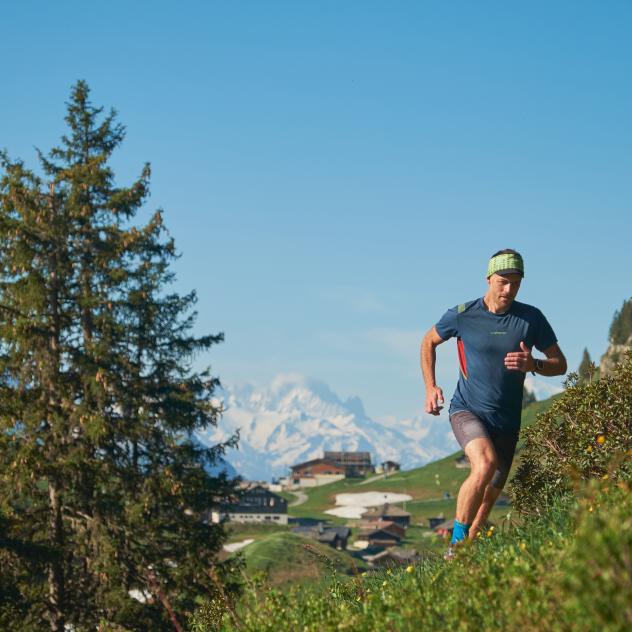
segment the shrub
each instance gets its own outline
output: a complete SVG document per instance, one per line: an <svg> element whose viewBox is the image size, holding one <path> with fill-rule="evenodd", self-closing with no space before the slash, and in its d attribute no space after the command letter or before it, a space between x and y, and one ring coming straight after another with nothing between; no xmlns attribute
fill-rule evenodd
<svg viewBox="0 0 632 632"><path fill-rule="evenodd" d="M565 391L545 412L538 415L536 422L524 431L525 444L521 455L522 459L510 487L516 508L523 514L540 513L548 506L554 496L573 489L579 481L607 476L615 480L630 479L632 447L632 352L628 352L624 362L616 366L612 374L584 384L579 383L577 374L570 374Z"/></svg>

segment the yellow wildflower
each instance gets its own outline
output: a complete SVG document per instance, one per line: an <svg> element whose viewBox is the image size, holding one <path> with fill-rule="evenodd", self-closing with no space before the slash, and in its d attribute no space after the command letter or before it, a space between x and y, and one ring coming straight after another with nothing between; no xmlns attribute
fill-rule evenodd
<svg viewBox="0 0 632 632"><path fill-rule="evenodd" d="M586 452L591 453L593 450L592 446L589 445L586 449Z"/></svg>
<svg viewBox="0 0 632 632"><path fill-rule="evenodd" d="M526 549L526 544L525 542L521 542L519 546L519 547L521 551L525 551Z"/></svg>
<svg viewBox="0 0 632 632"><path fill-rule="evenodd" d="M414 571L414 567L411 565L410 565L406 568L406 572L409 573L413 573Z"/></svg>
<svg viewBox="0 0 632 632"><path fill-rule="evenodd" d="M602 480L608 480L609 476L608 473L607 473L602 476Z"/></svg>
<svg viewBox="0 0 632 632"><path fill-rule="evenodd" d="M604 434L599 434L596 440L599 445L603 445L604 444L606 439Z"/></svg>

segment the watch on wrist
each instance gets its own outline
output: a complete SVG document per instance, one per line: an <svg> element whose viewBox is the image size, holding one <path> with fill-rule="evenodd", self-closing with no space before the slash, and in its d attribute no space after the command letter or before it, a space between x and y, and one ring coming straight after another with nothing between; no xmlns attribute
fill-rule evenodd
<svg viewBox="0 0 632 632"><path fill-rule="evenodd" d="M534 359L535 365L535 371L532 372L534 375L536 370L538 372L540 372L543 370L544 366L544 362L540 359Z"/></svg>

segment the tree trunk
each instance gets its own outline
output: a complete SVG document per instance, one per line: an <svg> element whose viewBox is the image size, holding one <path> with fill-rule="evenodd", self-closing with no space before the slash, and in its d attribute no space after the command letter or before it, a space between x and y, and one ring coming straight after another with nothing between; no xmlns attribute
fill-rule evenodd
<svg viewBox="0 0 632 632"><path fill-rule="evenodd" d="M61 515L61 500L56 484L49 480L50 516L50 539L58 555L49 566L48 578L49 590L49 608L51 628L52 632L63 632L65 628L64 611L64 576L62 554L63 556L63 531Z"/></svg>

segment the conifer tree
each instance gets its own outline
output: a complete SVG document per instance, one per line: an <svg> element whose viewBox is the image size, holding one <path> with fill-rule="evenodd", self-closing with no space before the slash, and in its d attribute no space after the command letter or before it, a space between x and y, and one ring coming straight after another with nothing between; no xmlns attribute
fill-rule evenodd
<svg viewBox="0 0 632 632"><path fill-rule="evenodd" d="M609 332L609 339L611 344L618 345L623 345L627 344L629 339L632 334L632 298L624 301L620 310L617 310L614 315Z"/></svg>
<svg viewBox="0 0 632 632"><path fill-rule="evenodd" d="M523 393L522 408L525 408L536 401L535 392L528 390L523 384Z"/></svg>
<svg viewBox="0 0 632 632"><path fill-rule="evenodd" d="M590 382L595 373L596 368L592 361L589 353L586 347L583 352L582 359L579 366L578 370L579 382L582 383Z"/></svg>
<svg viewBox="0 0 632 632"><path fill-rule="evenodd" d="M47 617L51 630L63 630L69 624L92 630L101 620L142 629L177 629L198 595L221 591L223 568L213 560L224 536L221 527L203 522L202 515L220 499L234 492L234 484L222 476L210 477L206 469L237 439L206 449L194 440L194 433L217 423L220 411L211 398L218 382L208 371L194 372L191 360L223 339L221 335L193 336L195 292L182 296L168 290L173 277L170 267L177 255L173 241L167 236L160 210L144 225L136 226L133 220L148 196L150 169L148 164L130 187L117 187L108 161L125 136L113 110L107 115L90 103L87 83L80 81L73 88L67 110L68 133L48 155L40 153L41 177L3 154L0 202L0 515L5 515L19 541L51 551L43 568L23 563L15 574L26 578L21 588L32 622ZM144 604L130 597L130 590L146 596Z"/></svg>

